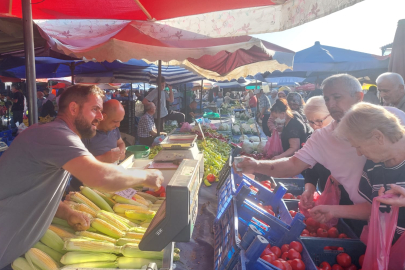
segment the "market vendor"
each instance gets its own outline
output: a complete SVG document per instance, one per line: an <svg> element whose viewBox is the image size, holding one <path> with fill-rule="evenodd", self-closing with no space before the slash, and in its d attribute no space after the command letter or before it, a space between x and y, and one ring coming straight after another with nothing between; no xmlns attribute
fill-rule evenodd
<svg viewBox="0 0 405 270"><path fill-rule="evenodd" d="M104 192L114 192L138 185L142 185L155 188L160 186L163 180L162 172L155 170L127 170L122 167L100 162L86 149L81 139L90 138L96 134L97 125L103 118L102 113L103 105L102 100L103 94L102 90L95 86L75 85L65 90L60 99L59 114L53 122L33 125L17 136L6 152L0 157L0 169L2 176L0 180L0 222L1 226L0 241L0 270L26 252L44 235L56 213L71 173L86 185Z"/></svg>
<svg viewBox="0 0 405 270"><path fill-rule="evenodd" d="M368 220L371 214L371 205L374 198L380 195L385 191L390 190L392 184L405 188L404 177L405 179L405 129L398 118L392 113L380 106L366 103L361 103L354 106L342 119L336 130L336 134L343 138L348 140L359 156L364 156L368 159L363 169L360 182L358 186L358 194L367 201L354 207L336 206L319 206L315 207L311 210L311 214L319 221L326 221L333 217L346 218L349 210L356 219ZM400 206L396 231L393 240L393 244L405 232L405 207L399 203L398 206ZM396 200L391 198L391 204L396 204L396 201L401 201L401 197ZM387 206L381 205L380 210L387 210ZM403 190L396 188L398 194Z"/></svg>
<svg viewBox="0 0 405 270"><path fill-rule="evenodd" d="M240 99L236 98L236 99L231 98L231 93L229 92L228 91L225 95L224 99L224 103L227 104L229 104L233 101L237 101Z"/></svg>
<svg viewBox="0 0 405 270"><path fill-rule="evenodd" d="M186 116L186 122L190 123L190 124L194 122L196 117L197 103L196 101L192 101L188 106L188 108Z"/></svg>
<svg viewBox="0 0 405 270"><path fill-rule="evenodd" d="M97 160L108 163L114 163L125 158L125 153L126 151L125 144L121 137L119 129L120 123L124 119L125 113L124 107L122 105L117 99L112 99L103 103L103 120L98 123L95 137L89 138L83 138L82 141L85 146L92 155L94 155ZM71 191L80 191L80 187L84 184L76 178L74 176L70 182L69 189Z"/></svg>
<svg viewBox="0 0 405 270"><path fill-rule="evenodd" d="M331 116L334 120L326 127L318 130L309 138L304 146L291 157L270 161L257 160L247 157L236 166L243 171L241 172L250 174L259 173L275 177L282 178L292 177L299 174L306 169L315 166L318 162L327 168L338 182L345 188L354 204L364 203L366 200L361 196L357 192L360 179L366 159L364 156L358 156L356 151L347 141L337 138L334 134L335 129L346 112L355 104L361 101L363 97L363 93L360 83L355 77L345 74L338 74L325 79L322 85L326 105ZM389 108L404 122L405 122L405 113L393 108ZM347 218L356 218L355 214Z"/></svg>
<svg viewBox="0 0 405 270"><path fill-rule="evenodd" d="M158 100L158 88L153 89L142 101L145 106L149 103L154 103L156 107L160 105L160 131L164 130L163 129L164 119L168 114L168 109L166 103L166 101L170 102L171 104L174 100L174 96L172 88L170 85L168 86L169 90L169 94L165 91L166 85L165 78L161 76L161 99L159 103ZM155 112L153 116L155 120L155 123L157 123L157 113Z"/></svg>
<svg viewBox="0 0 405 270"><path fill-rule="evenodd" d="M156 111L156 107L154 103L150 102L145 105L145 110L146 110L145 114L141 117L139 122L138 125L138 133L139 141L141 145L152 146L153 142L157 135L157 131L153 116L154 115ZM167 134L163 132L159 133L162 135L166 135Z"/></svg>

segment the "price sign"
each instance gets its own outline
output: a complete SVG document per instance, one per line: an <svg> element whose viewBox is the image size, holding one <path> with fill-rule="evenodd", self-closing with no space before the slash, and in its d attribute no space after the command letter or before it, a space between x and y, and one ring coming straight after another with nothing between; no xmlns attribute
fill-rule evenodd
<svg viewBox="0 0 405 270"><path fill-rule="evenodd" d="M128 199L132 199L132 197L138 192L135 189L129 188L128 189L116 192L114 193L116 194L123 197Z"/></svg>

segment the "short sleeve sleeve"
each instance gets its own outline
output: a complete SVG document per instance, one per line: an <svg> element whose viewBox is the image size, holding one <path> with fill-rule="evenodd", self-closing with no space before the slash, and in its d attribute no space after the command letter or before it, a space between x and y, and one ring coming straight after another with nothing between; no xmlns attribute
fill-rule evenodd
<svg viewBox="0 0 405 270"><path fill-rule="evenodd" d="M365 199L370 203L372 203L373 197L372 192L372 188L370 180L366 170L363 170L363 171L359 184L358 191L359 195L363 197Z"/></svg>
<svg viewBox="0 0 405 270"><path fill-rule="evenodd" d="M40 139L33 141L30 150L31 153L36 159L54 166L62 168L67 162L75 158L82 156L90 156L92 155L86 148L83 143L78 136L71 131L61 128L54 128L49 130L48 135L46 140Z"/></svg>
<svg viewBox="0 0 405 270"><path fill-rule="evenodd" d="M145 97L148 101L153 102L157 97L157 90L155 90L157 89L153 90Z"/></svg>
<svg viewBox="0 0 405 270"><path fill-rule="evenodd" d="M116 136L117 142L121 137L120 132L118 127L117 129L116 127Z"/></svg>
<svg viewBox="0 0 405 270"><path fill-rule="evenodd" d="M320 137L318 132L315 132L306 142L304 146L294 154L295 157L306 163L311 166L311 168L317 163L318 163L317 159L319 159L318 154L319 149L322 149L319 143Z"/></svg>
<svg viewBox="0 0 405 270"><path fill-rule="evenodd" d="M304 127L300 122L295 119L290 120L293 121L291 126L288 130L286 136L287 139L300 138L301 138L301 134L305 131Z"/></svg>

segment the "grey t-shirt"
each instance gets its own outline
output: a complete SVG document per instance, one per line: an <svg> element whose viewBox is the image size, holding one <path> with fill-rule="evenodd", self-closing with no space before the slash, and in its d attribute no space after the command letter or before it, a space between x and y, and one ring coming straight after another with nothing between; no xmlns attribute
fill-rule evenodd
<svg viewBox="0 0 405 270"><path fill-rule="evenodd" d="M67 125L63 120L58 119L46 124L37 124L30 127L19 135L10 147L0 158L0 270L30 249L43 235L49 226L56 212L69 178L69 173L61 167L72 159L81 156L92 155L85 147L80 139Z"/></svg>
<svg viewBox="0 0 405 270"><path fill-rule="evenodd" d="M98 156L103 154L111 150L112 149L117 147L117 142L121 137L120 132L118 128L115 129L110 131L106 133L107 132L99 131L98 129L96 134L93 138L89 139L83 139L82 141L87 149L95 156Z"/></svg>
<svg viewBox="0 0 405 270"><path fill-rule="evenodd" d="M168 111L166 105L166 100L170 99L169 98L169 94L165 91L162 91L161 95L160 110L161 110L160 115L161 118L165 117L168 113ZM150 92L145 98L149 101L154 103L157 109L158 103L157 105L158 93L158 88L156 88ZM155 120L157 117L157 110L154 115Z"/></svg>

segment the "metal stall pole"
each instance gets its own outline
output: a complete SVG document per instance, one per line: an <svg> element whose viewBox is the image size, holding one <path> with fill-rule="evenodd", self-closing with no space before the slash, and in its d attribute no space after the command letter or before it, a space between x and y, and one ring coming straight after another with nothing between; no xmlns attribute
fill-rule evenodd
<svg viewBox="0 0 405 270"><path fill-rule="evenodd" d="M158 86L158 92L157 110L157 136L160 136L160 132L161 132L160 128L160 124L162 120L160 119L161 113L161 90L162 92L161 85L161 69L162 61L160 60L158 60L158 82L157 80Z"/></svg>
<svg viewBox="0 0 405 270"><path fill-rule="evenodd" d="M203 111L202 106L202 99L203 85L203 78L201 81L201 89L200 104L200 113L202 114Z"/></svg>
<svg viewBox="0 0 405 270"><path fill-rule="evenodd" d="M184 105L184 110L186 118L187 120L187 86L188 85L184 84L184 103L183 101Z"/></svg>
<svg viewBox="0 0 405 270"><path fill-rule="evenodd" d="M25 56L26 74L26 81L28 96L28 104L29 114L28 116L30 125L34 124L38 122L37 96L36 87L36 82L35 59L34 47L33 28L32 11L31 4L31 0L21 0L22 8L23 27L24 43Z"/></svg>
<svg viewBox="0 0 405 270"><path fill-rule="evenodd" d="M70 67L71 73L71 84L74 85L74 75L75 67L75 63L71 63L69 67Z"/></svg>
<svg viewBox="0 0 405 270"><path fill-rule="evenodd" d="M145 81L143 84L144 87L143 88L144 92L143 90L143 95L142 95L144 99L145 95L145 91L146 91Z"/></svg>

